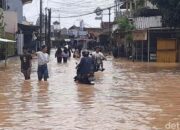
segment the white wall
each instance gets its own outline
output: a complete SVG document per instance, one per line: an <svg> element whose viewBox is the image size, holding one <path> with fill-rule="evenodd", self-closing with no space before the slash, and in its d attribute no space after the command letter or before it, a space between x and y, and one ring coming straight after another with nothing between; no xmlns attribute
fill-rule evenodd
<svg viewBox="0 0 180 130"><path fill-rule="evenodd" d="M23 7L22 0L5 0L8 2L6 4L8 12L9 11L13 11L17 12L18 18L18 23L22 23L23 19Z"/></svg>
<svg viewBox="0 0 180 130"><path fill-rule="evenodd" d="M4 16L5 28L5 32L12 33L18 32L17 31L17 27L18 29L17 24L18 22L17 17L17 13L12 11L4 11Z"/></svg>
<svg viewBox="0 0 180 130"><path fill-rule="evenodd" d="M162 22L161 21L162 17L160 16L155 16L151 17L139 17L132 19L134 20L134 24L137 30L138 29L144 29L152 27L162 27Z"/></svg>

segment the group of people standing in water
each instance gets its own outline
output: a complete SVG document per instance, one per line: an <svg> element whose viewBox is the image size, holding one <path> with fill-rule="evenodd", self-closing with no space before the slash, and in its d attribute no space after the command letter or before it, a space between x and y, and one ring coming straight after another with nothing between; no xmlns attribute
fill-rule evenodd
<svg viewBox="0 0 180 130"><path fill-rule="evenodd" d="M70 56L71 58L71 52L72 52L71 48L67 45L63 47L63 49L60 47L59 46L55 54L56 59L57 57L57 62L60 63L62 63L62 61L65 63L67 63L67 60Z"/></svg>
<svg viewBox="0 0 180 130"><path fill-rule="evenodd" d="M32 63L31 61L33 56L37 56L38 62L38 70L37 68L38 79L40 82L43 78L45 82L49 78L48 69L47 63L49 62L49 56L47 53L47 48L44 44L41 48L41 51L35 52L31 54L29 53L27 48L23 47L23 53L20 57L21 63L21 71L24 75L25 80L29 80L30 78ZM103 62L106 58L105 57L101 51L101 49L100 47L96 47L96 49L94 52L90 53L90 52L86 50L82 52L82 56L80 62L78 66L79 68L79 73L83 74L100 70L103 71L104 71ZM55 57L57 58L57 62L60 63L67 63L68 58L71 57L71 53L75 53L75 51L73 52L71 48L67 45L66 44L63 48L59 47L55 53ZM81 55L80 53L79 55Z"/></svg>
<svg viewBox="0 0 180 130"><path fill-rule="evenodd" d="M35 52L34 51L31 55L28 51L28 48L24 47L23 48L23 53L24 54L20 55L21 65L21 72L23 73L25 80L29 80L30 78L32 63L32 58L33 56L37 56L38 60L38 70L37 68L38 79L40 82L43 78L45 82L46 80L47 82L48 77L49 79L48 68L47 64L49 61L49 55L47 53L47 46L43 45L41 48L41 51Z"/></svg>

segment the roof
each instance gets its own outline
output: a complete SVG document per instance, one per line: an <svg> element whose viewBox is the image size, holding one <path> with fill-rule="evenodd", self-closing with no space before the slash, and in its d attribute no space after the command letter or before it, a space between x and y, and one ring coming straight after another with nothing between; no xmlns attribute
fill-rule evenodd
<svg viewBox="0 0 180 130"><path fill-rule="evenodd" d="M69 30L74 29L78 29L80 28L74 25L73 26L69 28Z"/></svg>
<svg viewBox="0 0 180 130"><path fill-rule="evenodd" d="M19 25L17 26L23 30L34 30L35 31L39 29L39 26L31 25L17 24Z"/></svg>
<svg viewBox="0 0 180 130"><path fill-rule="evenodd" d="M102 28L84 28L84 30L88 31L92 30L90 31L102 31Z"/></svg>
<svg viewBox="0 0 180 130"><path fill-rule="evenodd" d="M20 31L21 30L23 34L33 34L31 33L35 32L39 30L39 26L30 25L18 24L18 31Z"/></svg>

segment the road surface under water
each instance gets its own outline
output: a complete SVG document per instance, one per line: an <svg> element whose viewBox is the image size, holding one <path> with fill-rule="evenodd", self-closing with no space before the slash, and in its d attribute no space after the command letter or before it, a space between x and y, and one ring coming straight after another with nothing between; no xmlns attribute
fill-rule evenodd
<svg viewBox="0 0 180 130"><path fill-rule="evenodd" d="M48 82L38 82L36 68L37 70L37 60L33 59L33 67L30 81L24 81L23 75L20 72L20 63L19 58L13 58L9 61L7 69L4 71L2 67L0 69L0 129L7 130L167 130L171 130L171 125L175 124L176 128L173 130L178 130L178 123L180 124L180 64L166 64L150 63L132 62L121 59L115 60L111 57L106 58L109 59L104 62L106 70L95 74L96 80L96 85L85 85L76 83L72 80L76 72L75 67L78 60L71 58L67 64L57 64L54 55L54 51L53 49L50 63L48 64L50 76Z"/></svg>

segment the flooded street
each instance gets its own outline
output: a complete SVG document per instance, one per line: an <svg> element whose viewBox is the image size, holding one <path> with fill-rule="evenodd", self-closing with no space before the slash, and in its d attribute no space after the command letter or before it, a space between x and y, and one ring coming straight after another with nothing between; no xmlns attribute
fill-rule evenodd
<svg viewBox="0 0 180 130"><path fill-rule="evenodd" d="M33 67L30 81L24 81L24 77L20 72L20 61L18 57L9 60L8 67L5 71L0 67L0 130L80 130L180 130L180 64L166 64L134 62L128 61L121 59L115 60L111 57L106 58L109 59L104 62L106 70L95 74L96 80L95 85L86 85L75 83L73 79L76 72L75 67L78 60L71 58L67 64L57 64L56 60L54 57L54 51L53 49L50 63L48 64L50 77L47 82L38 82L37 77L37 66L36 59L33 59ZM170 128L174 123L177 127Z"/></svg>

